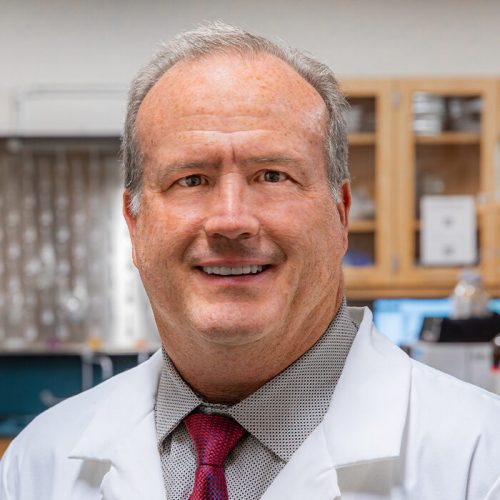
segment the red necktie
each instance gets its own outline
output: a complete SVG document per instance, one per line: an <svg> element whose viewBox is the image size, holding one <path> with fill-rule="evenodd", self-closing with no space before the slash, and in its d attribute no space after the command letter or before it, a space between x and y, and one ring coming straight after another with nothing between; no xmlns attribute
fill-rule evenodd
<svg viewBox="0 0 500 500"><path fill-rule="evenodd" d="M184 418L184 423L196 448L198 459L198 465L195 475L195 481L190 500L228 500L227 486L224 471L224 462L229 454L246 432L233 418L225 416L200 413L193 413Z"/></svg>

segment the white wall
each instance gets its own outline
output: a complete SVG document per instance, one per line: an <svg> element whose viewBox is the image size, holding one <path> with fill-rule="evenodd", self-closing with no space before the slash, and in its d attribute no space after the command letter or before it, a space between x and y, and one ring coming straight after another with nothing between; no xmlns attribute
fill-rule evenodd
<svg viewBox="0 0 500 500"><path fill-rule="evenodd" d="M500 0L223 0L85 0L0 0L0 135L12 132L16 119L15 97L18 89L35 86L105 84L126 85L139 67L146 61L159 42L204 20L222 19L271 37L278 37L291 44L307 50L331 65L339 75L500 75Z"/></svg>

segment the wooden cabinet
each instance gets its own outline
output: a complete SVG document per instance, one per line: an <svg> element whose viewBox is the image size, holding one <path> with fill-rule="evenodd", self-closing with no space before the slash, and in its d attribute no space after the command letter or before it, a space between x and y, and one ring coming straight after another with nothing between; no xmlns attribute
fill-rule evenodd
<svg viewBox="0 0 500 500"><path fill-rule="evenodd" d="M384 296L446 296L451 292L461 267L424 265L420 255L420 200L427 195L472 195L475 199L477 227L477 261L471 264L480 270L486 285L493 294L500 294L500 212L499 205L500 165L500 83L493 79L402 79L396 80L343 80L342 87L351 104L347 119L350 130L350 167L352 179L353 203L350 232L350 249L344 267L349 297L367 299Z"/></svg>
<svg viewBox="0 0 500 500"><path fill-rule="evenodd" d="M387 194L391 189L392 181L388 171L391 164L392 146L392 81L350 80L342 83L342 89L349 101L350 107L347 117L349 132L349 162L353 202L350 218L349 250L346 256L344 268L347 282L350 287L367 289L389 283L391 272L390 254L387 250L388 243L392 241L391 219L386 216L394 211L393 200Z"/></svg>
<svg viewBox="0 0 500 500"><path fill-rule="evenodd" d="M12 438L8 438L0 437L0 459L6 450L12 440Z"/></svg>
<svg viewBox="0 0 500 500"><path fill-rule="evenodd" d="M500 146L500 79L497 83L497 89L496 96L497 102L496 101L497 108L496 106L497 112L497 123L496 127L497 139L497 146ZM497 178L497 180L500 184L500 179ZM498 157L497 156L497 161L498 161ZM500 187L500 186L497 185L497 187Z"/></svg>

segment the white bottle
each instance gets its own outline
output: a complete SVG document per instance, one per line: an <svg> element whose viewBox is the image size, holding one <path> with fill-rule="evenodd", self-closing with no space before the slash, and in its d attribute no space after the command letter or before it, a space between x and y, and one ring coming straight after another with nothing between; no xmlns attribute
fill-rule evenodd
<svg viewBox="0 0 500 500"><path fill-rule="evenodd" d="M451 296L452 304L452 310L451 317L454 319L465 319L473 317L486 317L492 314L488 307L489 297L483 286L481 276L478 271L471 269L464 269L460 274L459 280Z"/></svg>

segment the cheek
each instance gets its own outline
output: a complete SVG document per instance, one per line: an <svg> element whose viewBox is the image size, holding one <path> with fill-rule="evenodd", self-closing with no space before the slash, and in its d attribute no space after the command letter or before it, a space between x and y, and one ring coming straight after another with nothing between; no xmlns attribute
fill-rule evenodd
<svg viewBox="0 0 500 500"><path fill-rule="evenodd" d="M151 218L142 223L138 232L138 237L140 241L136 247L137 265L143 283L150 300L152 307L156 314L162 315L166 309L173 310L179 307L182 302L179 300L183 295L182 282L178 277L180 270L180 259L182 255L181 239L180 232L177 225L170 225L166 223L164 218L158 219Z"/></svg>
<svg viewBox="0 0 500 500"><path fill-rule="evenodd" d="M311 269L309 269L310 275L317 277L318 283L323 281L334 280L338 273L344 253L345 231L337 217L334 214L317 221L317 225L310 228L309 242L310 252L308 259Z"/></svg>
<svg viewBox="0 0 500 500"><path fill-rule="evenodd" d="M139 245L142 249L145 255L154 254L164 255L169 254L193 235L196 230L196 222L198 215L196 212L188 207L177 208L159 197L156 199L150 200L141 207L142 213L138 221L138 233Z"/></svg>
<svg viewBox="0 0 500 500"><path fill-rule="evenodd" d="M318 252L325 251L324 248L333 248L342 243L343 235L342 226L340 222L338 213L333 204L327 201L317 200L307 204L301 203L292 203L286 204L281 211L281 216L275 217L277 228L281 227L285 234L287 234L292 241L296 245L311 249L316 248Z"/></svg>
<svg viewBox="0 0 500 500"><path fill-rule="evenodd" d="M272 221L272 228L269 233L270 239L274 239L280 245L293 264L294 271L291 280L326 280L325 276L331 277L335 275L343 254L344 240L344 231L339 219L338 214L331 204L319 201L316 203L304 204L287 203L280 212L267 219Z"/></svg>
<svg viewBox="0 0 500 500"><path fill-rule="evenodd" d="M136 233L135 250L138 268L142 276L149 281L157 281L161 275L168 271L169 264L175 254L177 246L180 241L180 237L178 225L169 225L164 218L156 218L152 216L140 221L137 228Z"/></svg>

